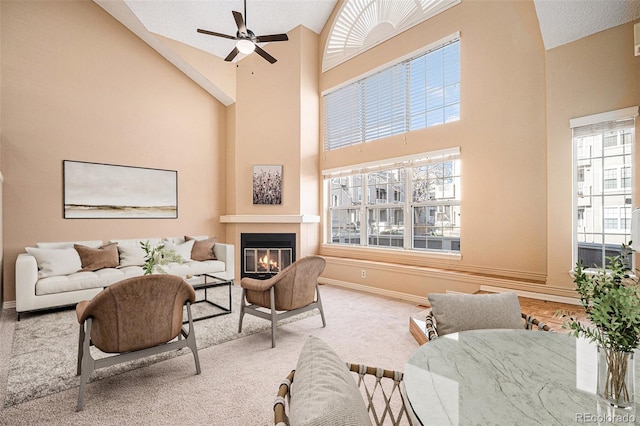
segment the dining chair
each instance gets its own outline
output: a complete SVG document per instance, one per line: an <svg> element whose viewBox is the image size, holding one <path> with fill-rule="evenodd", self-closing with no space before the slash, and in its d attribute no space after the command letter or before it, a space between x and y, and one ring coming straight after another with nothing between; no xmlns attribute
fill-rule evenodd
<svg viewBox="0 0 640 426"><path fill-rule="evenodd" d="M275 426L304 425L411 425L410 409L405 403L402 393L403 372L359 364L345 363L327 343L315 336L309 336L302 348L296 367L281 383L273 406Z"/></svg>
<svg viewBox="0 0 640 426"><path fill-rule="evenodd" d="M480 329L519 329L523 328L529 330L537 329L541 331L553 331L546 324L521 311L517 295L513 292L495 294L467 294L451 293L445 294L431 293L428 297L431 307L426 313L425 324L425 332L428 342L440 336L461 331Z"/></svg>

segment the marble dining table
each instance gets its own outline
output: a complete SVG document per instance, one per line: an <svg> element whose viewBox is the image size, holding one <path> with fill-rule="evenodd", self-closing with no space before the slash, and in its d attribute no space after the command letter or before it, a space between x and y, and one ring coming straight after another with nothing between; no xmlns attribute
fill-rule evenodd
<svg viewBox="0 0 640 426"><path fill-rule="evenodd" d="M500 330L477 330L460 332L440 337L423 345L412 354L404 368L403 395L413 417L414 425L524 425L637 424L638 392L635 392L635 406L630 410L612 409L596 397L597 371L596 344L567 334L552 332L504 329ZM635 357L635 384L639 382L638 353Z"/></svg>

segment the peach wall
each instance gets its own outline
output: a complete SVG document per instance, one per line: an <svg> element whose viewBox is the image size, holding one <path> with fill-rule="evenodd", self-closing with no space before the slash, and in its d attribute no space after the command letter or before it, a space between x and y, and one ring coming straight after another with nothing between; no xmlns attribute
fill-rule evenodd
<svg viewBox="0 0 640 426"><path fill-rule="evenodd" d="M461 150L462 178L461 259L401 253L397 251L362 251L324 246L320 253L331 256L441 268L506 278L513 281L530 283L530 288L539 288L545 283L547 263L545 105L545 54L533 2L465 1L445 12L322 74L320 78L320 90L328 89L456 32L461 32L461 121L322 154L320 167L324 169L459 146ZM326 276L341 280L346 267L357 269L356 282L374 287L389 288L405 293L423 295L435 288L444 288L442 279L431 276L427 279L389 281L388 276L359 278L359 268L366 263L331 267L331 261ZM394 272L402 274L402 268L396 268ZM470 292L478 288L469 284Z"/></svg>
<svg viewBox="0 0 640 426"><path fill-rule="evenodd" d="M4 290L3 269L4 259L3 222L3 193L2 195L3 179L1 162L2 156L2 142L0 138L0 308L5 300L3 288ZM0 136L2 133L2 44L0 41ZM2 7L0 7L0 35L2 32Z"/></svg>
<svg viewBox="0 0 640 426"><path fill-rule="evenodd" d="M235 181L236 201L235 210L237 214L298 214L300 210L300 182L299 178L300 164L300 64L299 51L301 41L298 30L290 32L289 42L270 43L264 49L278 60L273 65L256 54L252 54L238 62L237 73L235 132L236 136L235 157L236 173L234 177ZM253 165L282 165L284 182L282 205L253 205L252 196L252 183Z"/></svg>
<svg viewBox="0 0 640 426"><path fill-rule="evenodd" d="M264 49L278 60L272 65L256 54L251 54L238 62L237 73L236 103L229 121L229 149L234 173L227 173L229 190L227 213L231 215L319 215L318 149L319 113L318 78L318 36L307 28L300 26L288 33L289 41L280 43L269 43ZM317 253L319 242L319 224L295 223L283 224L265 223L260 225L241 223L227 225L227 240L236 242L236 271L240 270L240 234L244 232L295 232L297 236L298 258ZM253 165L283 165L283 188L281 205L253 205L252 194Z"/></svg>
<svg viewBox="0 0 640 426"><path fill-rule="evenodd" d="M224 227L218 222L226 202L225 172L226 108L91 1L53 1L1 2L1 6L2 73L1 78L1 169L5 176L4 195L4 300L15 300L14 265L17 254L36 242L47 241L174 236L186 234L208 234L224 240ZM62 219L62 163L64 159L178 170L179 219Z"/></svg>
<svg viewBox="0 0 640 426"><path fill-rule="evenodd" d="M227 62L220 58L209 53L174 40L155 34L155 36L171 50L186 60L189 65L193 67L208 80L214 84L220 90L231 99L235 100L236 94L236 65L231 62Z"/></svg>
<svg viewBox="0 0 640 426"><path fill-rule="evenodd" d="M572 251L572 143L569 119L640 105L640 57L633 56L633 23L628 23L554 49L547 52L547 101L548 143L547 157L548 165L548 283L553 286L574 288L568 272L573 268ZM639 155L636 149L635 189L639 183L638 162ZM636 148L640 132L640 120L636 122ZM639 205L637 191L634 195L634 207Z"/></svg>

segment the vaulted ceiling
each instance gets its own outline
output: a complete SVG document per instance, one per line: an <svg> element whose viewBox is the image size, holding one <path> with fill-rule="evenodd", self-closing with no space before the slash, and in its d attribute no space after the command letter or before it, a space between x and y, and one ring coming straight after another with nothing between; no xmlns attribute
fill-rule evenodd
<svg viewBox="0 0 640 426"><path fill-rule="evenodd" d="M244 12L244 0L189 0L157 1L133 0L93 0L226 105L233 103L232 97L218 90L212 82L198 81L197 73L189 63L158 41L154 34L194 47L220 58L225 58L234 47L234 40L196 33L196 29L201 28L219 33L235 36L237 30L232 11ZM544 46L548 50L624 23L640 19L640 0L534 0ZM324 27L338 0L247 0L246 5L246 26L258 35L284 33L302 25L319 34ZM361 4L377 2L388 6L393 3L424 2L426 0L357 0ZM244 55L240 54L235 61L241 60ZM261 46L268 50L268 43ZM461 0L466 1L484 1L480 0Z"/></svg>

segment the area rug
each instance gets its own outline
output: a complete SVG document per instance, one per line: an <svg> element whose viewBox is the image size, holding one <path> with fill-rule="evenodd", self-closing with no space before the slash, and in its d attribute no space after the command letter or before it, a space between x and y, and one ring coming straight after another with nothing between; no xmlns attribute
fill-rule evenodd
<svg viewBox="0 0 640 426"><path fill-rule="evenodd" d="M11 356L4 408L68 389L79 385L79 376L76 376L76 371L79 325L77 321L74 309L26 315L16 324ZM251 315L244 315L242 333L238 333L239 309L241 290L240 286L232 285L232 313L195 322L194 326L198 349L202 349L270 329L270 322ZM178 350L93 371L90 381L98 380L181 355L193 356L188 348ZM207 297L222 306L229 305L227 286L208 290ZM206 303L193 304L192 311L195 318L216 312L217 308ZM316 309L282 320L278 324L290 323L319 313ZM91 347L92 355L97 358L108 356ZM200 300L204 297L203 289L196 292Z"/></svg>

